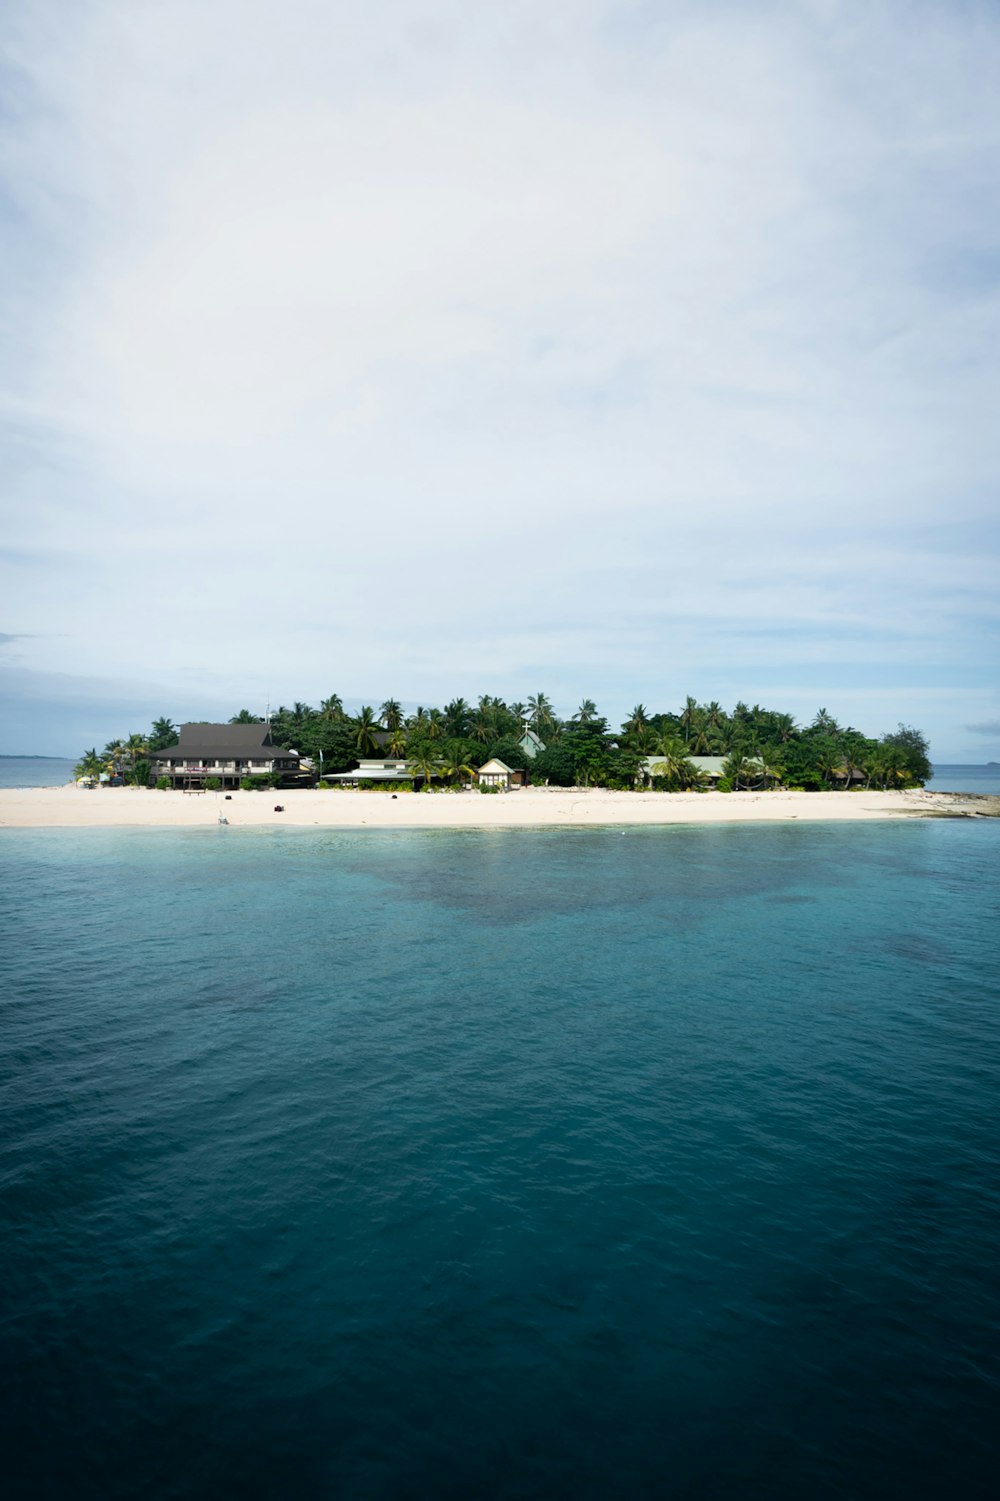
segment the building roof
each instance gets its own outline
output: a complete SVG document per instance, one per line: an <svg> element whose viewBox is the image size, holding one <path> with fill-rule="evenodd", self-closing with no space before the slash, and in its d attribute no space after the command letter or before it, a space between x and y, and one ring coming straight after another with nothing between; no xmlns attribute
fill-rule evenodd
<svg viewBox="0 0 1000 1501"><path fill-rule="evenodd" d="M546 749L545 744L533 729L526 727L518 743L520 747L530 759Z"/></svg>
<svg viewBox="0 0 1000 1501"><path fill-rule="evenodd" d="M412 780L413 774L408 761L380 758L360 759L358 767L351 771L325 775L323 781L338 781L350 782L360 780L393 781Z"/></svg>
<svg viewBox="0 0 1000 1501"><path fill-rule="evenodd" d="M723 775L723 766L727 758L723 756L707 756L691 755L685 757L697 770L711 777L719 777ZM644 765L647 774L653 774L653 768L664 761L665 757L661 755L653 755L644 758Z"/></svg>
<svg viewBox="0 0 1000 1501"><path fill-rule="evenodd" d="M298 759L298 753L273 744L270 735L270 727L267 723L245 724L208 724L194 723L181 725L178 742L150 754L149 760L168 759L184 759L194 761L209 759L256 759L261 760L284 759Z"/></svg>
<svg viewBox="0 0 1000 1501"><path fill-rule="evenodd" d="M513 769L497 758L491 758L478 769L478 774L505 774L509 775L513 774Z"/></svg>

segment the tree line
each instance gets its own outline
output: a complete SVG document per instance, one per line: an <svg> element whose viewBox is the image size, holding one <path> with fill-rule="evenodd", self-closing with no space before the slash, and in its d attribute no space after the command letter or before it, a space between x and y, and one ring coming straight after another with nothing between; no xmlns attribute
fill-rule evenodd
<svg viewBox="0 0 1000 1501"><path fill-rule="evenodd" d="M789 714L739 702L728 712L718 702L700 703L690 695L678 711L651 712L639 703L617 730L612 728L593 700L584 699L575 713L563 719L543 692L520 702L484 695L473 704L460 696L441 707L419 707L407 715L395 698L350 714L336 694L313 706L300 702L278 708L269 719L273 743L300 752L326 775L354 770L360 760L380 755L409 762L416 779L455 782L470 778L473 769L494 756L513 769L529 769L533 782L561 786L596 786L627 790L649 783L664 790L698 789L708 782L691 757L724 757L719 787L726 792L774 785L811 791L856 786L884 789L922 786L931 775L928 741L921 731L904 725L876 739L841 724L823 708L803 727ZM135 734L83 753L76 775L95 778L103 774L143 786L149 778L149 754L175 743L178 729L169 718L159 718L147 734ZM545 746L532 760L521 743L529 728ZM264 717L242 708L228 723L264 723Z"/></svg>

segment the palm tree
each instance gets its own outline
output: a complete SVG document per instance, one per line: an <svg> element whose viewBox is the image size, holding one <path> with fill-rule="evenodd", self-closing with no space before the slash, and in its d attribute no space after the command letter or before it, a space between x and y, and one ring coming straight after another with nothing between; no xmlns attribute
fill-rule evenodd
<svg viewBox="0 0 1000 1501"><path fill-rule="evenodd" d="M843 756L835 740L829 737L825 737L813 744L811 752L812 763L823 779L829 784L833 784L842 765Z"/></svg>
<svg viewBox="0 0 1000 1501"><path fill-rule="evenodd" d="M127 758L127 750L124 742L120 738L109 742L103 751L104 768L111 776L118 777L123 775Z"/></svg>
<svg viewBox="0 0 1000 1501"><path fill-rule="evenodd" d="M439 708L432 708L427 711L427 733L431 739L438 739L442 737L445 731L442 712Z"/></svg>
<svg viewBox="0 0 1000 1501"><path fill-rule="evenodd" d="M401 704L396 700L390 698L383 703L379 710L379 717L385 728L391 732L399 729L402 724L403 717Z"/></svg>
<svg viewBox="0 0 1000 1501"><path fill-rule="evenodd" d="M592 700L585 698L576 713L572 716L573 722L581 726L589 726L599 718L596 703Z"/></svg>
<svg viewBox="0 0 1000 1501"><path fill-rule="evenodd" d="M679 717L680 724L684 734L685 743L689 745L698 715L698 705L696 699L689 694L685 700L685 705Z"/></svg>
<svg viewBox="0 0 1000 1501"><path fill-rule="evenodd" d="M751 764L741 750L734 750L723 763L722 772L723 776L729 780L734 791L740 790L741 781L748 781L751 775Z"/></svg>
<svg viewBox="0 0 1000 1501"><path fill-rule="evenodd" d="M343 721L345 717L343 703L339 695L333 694L321 701L319 713L319 717L325 721L338 723Z"/></svg>
<svg viewBox="0 0 1000 1501"><path fill-rule="evenodd" d="M769 780L779 784L784 774L784 766L779 749L772 745L763 745L757 753L757 758L763 771L765 786Z"/></svg>
<svg viewBox="0 0 1000 1501"><path fill-rule="evenodd" d="M483 709L481 700L481 705L473 714L471 730L471 737L479 742L484 744L499 737L497 735L495 717L487 710Z"/></svg>
<svg viewBox="0 0 1000 1501"><path fill-rule="evenodd" d="M127 760L128 773L130 777L134 779L138 762L149 755L149 746L145 736L139 733L133 733L129 737L125 747Z"/></svg>
<svg viewBox="0 0 1000 1501"><path fill-rule="evenodd" d="M104 769L104 762L94 747L84 753L74 770L76 778L98 781Z"/></svg>
<svg viewBox="0 0 1000 1501"><path fill-rule="evenodd" d="M530 725L539 735L545 729L551 730L555 725L554 711L551 702L543 692L528 697L527 708Z"/></svg>
<svg viewBox="0 0 1000 1501"><path fill-rule="evenodd" d="M840 728L836 720L828 712L825 708L820 708L817 713L810 727L820 733L831 735L835 737L840 734Z"/></svg>
<svg viewBox="0 0 1000 1501"><path fill-rule="evenodd" d="M407 740L406 733L401 725L390 731L387 747L389 755L400 760L405 756Z"/></svg>
<svg viewBox="0 0 1000 1501"><path fill-rule="evenodd" d="M465 737L468 733L471 717L471 707L463 697L459 697L446 704L443 712L444 728L447 735L455 737Z"/></svg>
<svg viewBox="0 0 1000 1501"><path fill-rule="evenodd" d="M641 756L645 756L654 751L661 738L651 725L647 724L641 731L627 735L626 740L628 745Z"/></svg>
<svg viewBox="0 0 1000 1501"><path fill-rule="evenodd" d="M688 758L687 749L683 742L675 736L660 736L656 753L663 758L654 763L650 769L651 775L663 778L675 787L690 785L699 778L699 774Z"/></svg>
<svg viewBox="0 0 1000 1501"><path fill-rule="evenodd" d="M438 764L438 774L448 781L459 781L465 778L471 779L474 774L474 769L465 762L462 754L460 745L454 745L445 748L444 754Z"/></svg>
<svg viewBox="0 0 1000 1501"><path fill-rule="evenodd" d="M153 722L149 738L149 750L154 751L163 749L177 742L178 730L169 718L161 717Z"/></svg>
<svg viewBox="0 0 1000 1501"><path fill-rule="evenodd" d="M378 742L375 737L378 726L373 709L369 706L363 706L354 721L356 736L355 742L357 750L363 755L372 755L376 751Z"/></svg>
<svg viewBox="0 0 1000 1501"><path fill-rule="evenodd" d="M644 705L640 703L634 707L628 720L623 724L622 728L625 735L639 741L649 726L649 716L648 711Z"/></svg>
<svg viewBox="0 0 1000 1501"><path fill-rule="evenodd" d="M424 782L425 787L429 787L432 778L439 775L439 763L427 750L421 750L410 763L409 769L414 777L414 781L420 780Z"/></svg>
<svg viewBox="0 0 1000 1501"><path fill-rule="evenodd" d="M262 717L254 714L246 708L242 709L228 721L231 724L250 724L263 722ZM157 732L157 728L161 721L155 721L153 728L155 734Z"/></svg>

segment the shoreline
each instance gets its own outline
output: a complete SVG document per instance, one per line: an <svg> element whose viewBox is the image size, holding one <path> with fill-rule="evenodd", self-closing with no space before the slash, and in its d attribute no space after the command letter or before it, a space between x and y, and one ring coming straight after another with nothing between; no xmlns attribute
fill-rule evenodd
<svg viewBox="0 0 1000 1501"><path fill-rule="evenodd" d="M756 822L836 822L915 817L1000 817L1000 797L983 794L912 791L747 792L717 793L614 792L603 789L526 788L486 798L477 792L401 793L394 798L386 792L302 789L261 792L197 793L130 788L99 788L88 792L72 784L59 787L0 789L0 828L190 828L217 825L222 813L233 827L407 828L420 829L708 825Z"/></svg>

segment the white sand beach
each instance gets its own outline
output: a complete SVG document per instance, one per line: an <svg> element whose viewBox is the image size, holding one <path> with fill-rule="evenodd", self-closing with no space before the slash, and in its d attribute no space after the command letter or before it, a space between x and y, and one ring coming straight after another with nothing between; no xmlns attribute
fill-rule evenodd
<svg viewBox="0 0 1000 1501"><path fill-rule="evenodd" d="M629 825L716 824L773 821L845 821L998 812L1000 800L924 791L677 793L531 788L485 797L477 791L390 794L342 789L248 792L187 794L180 791L106 787L89 790L70 785L57 788L0 789L0 827L53 828L197 827L217 824L222 814L233 827L289 826L343 828L482 828Z"/></svg>

